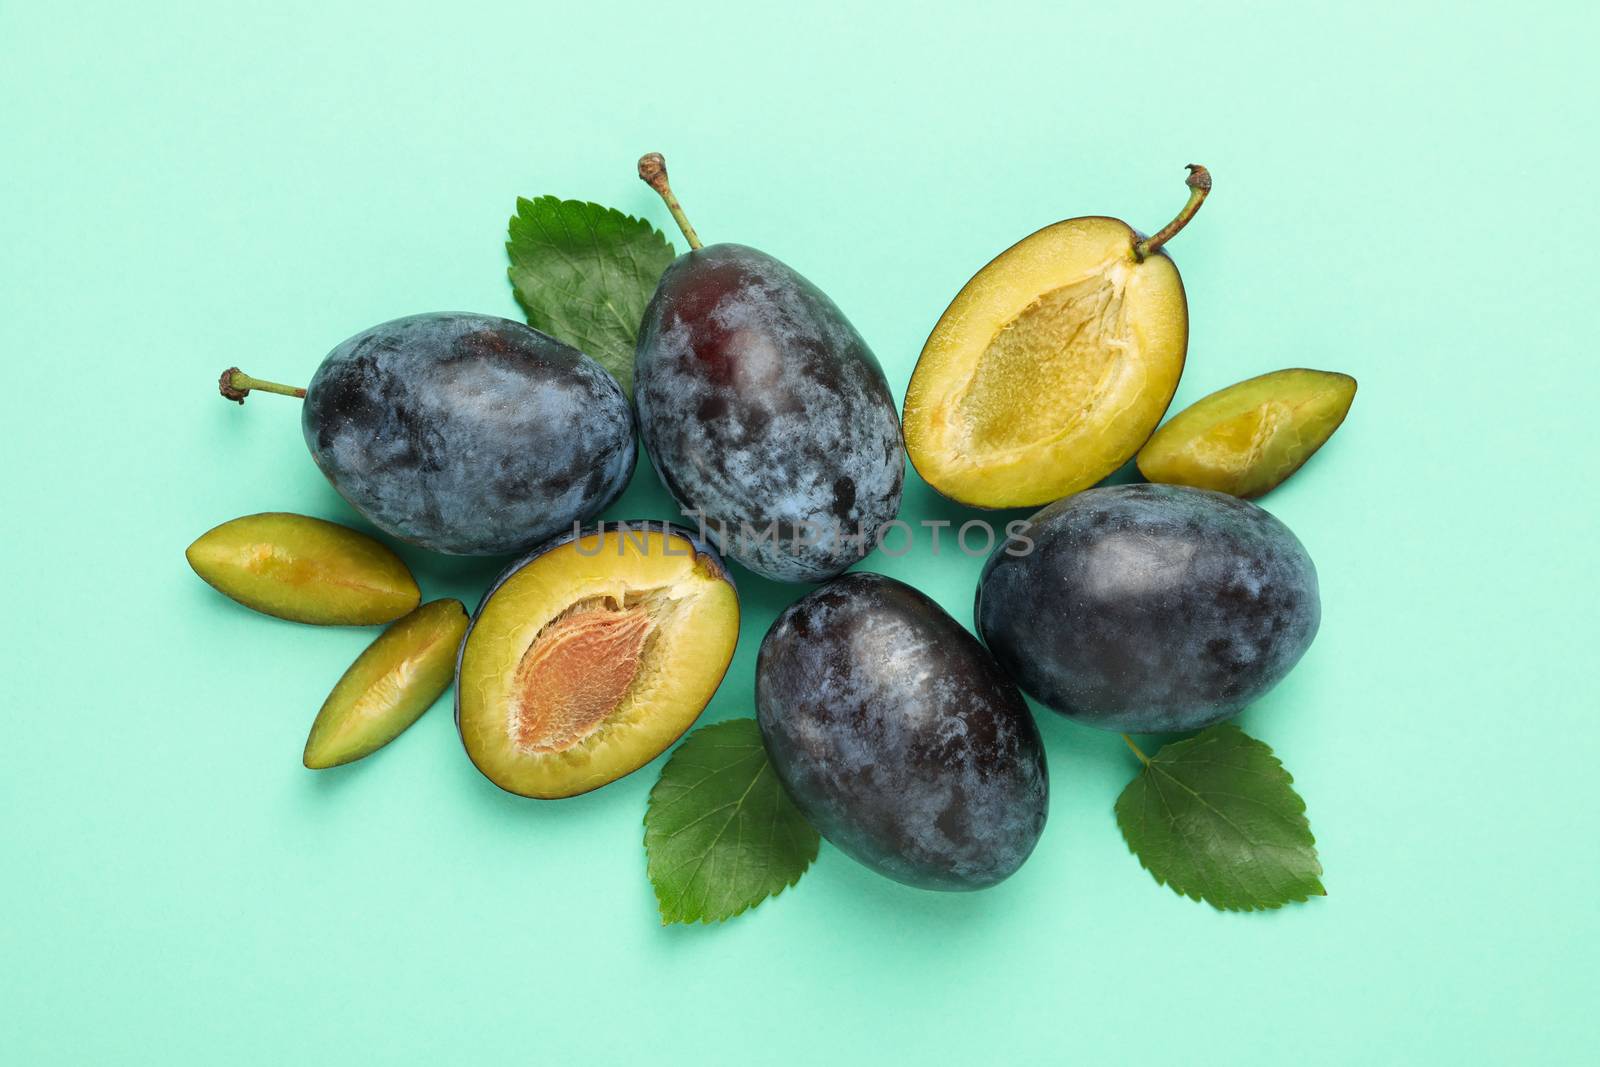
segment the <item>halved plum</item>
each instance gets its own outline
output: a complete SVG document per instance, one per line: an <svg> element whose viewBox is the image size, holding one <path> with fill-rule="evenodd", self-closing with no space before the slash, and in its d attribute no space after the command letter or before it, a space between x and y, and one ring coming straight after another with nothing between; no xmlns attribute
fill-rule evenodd
<svg viewBox="0 0 1600 1067"><path fill-rule="evenodd" d="M1149 238L1120 220L1097 216L1073 218L1043 228L1007 249L979 271L955 297L928 338L906 390L903 429L908 455L922 478L943 495L971 506L998 508L1042 505L1092 486L1127 462L1152 434L1171 401L1184 366L1188 337L1187 303L1179 272L1162 247L1192 218L1212 186L1209 171L1190 164L1189 200L1175 220Z"/></svg>
<svg viewBox="0 0 1600 1067"><path fill-rule="evenodd" d="M735 587L719 555L687 530L665 522L610 523L551 541L511 567L488 591L468 630L456 669L457 728L474 766L502 789L524 796L547 799L569 797L596 789L641 767L661 753L693 723L717 689L729 665L738 636L739 608Z"/></svg>

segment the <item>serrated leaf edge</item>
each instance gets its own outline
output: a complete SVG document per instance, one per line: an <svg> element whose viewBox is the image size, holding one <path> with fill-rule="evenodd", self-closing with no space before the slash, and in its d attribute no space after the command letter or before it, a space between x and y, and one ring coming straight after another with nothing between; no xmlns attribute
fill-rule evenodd
<svg viewBox="0 0 1600 1067"><path fill-rule="evenodd" d="M565 199L549 193L532 198L517 196L515 213L508 219L505 247L509 262L505 271L515 299L529 325L583 351L617 380L631 400L632 394L631 369L626 378L610 365L612 361L584 348L574 337L561 336L551 316L529 303L517 281L519 271L530 271L529 261L516 253L518 240L540 241L553 247L555 228L538 212L547 207L573 244L580 244L566 216L567 211L574 210L585 215L598 212L588 238L599 250L595 232L601 225L610 225L622 232L642 226L644 236L656 238L670 262L676 255L676 249L665 232L647 220L592 201ZM635 337L639 325L622 315L608 298L603 302L618 330ZM639 276L638 261L631 248L625 247L634 275ZM603 288L609 288L609 272L602 270Z"/></svg>
<svg viewBox="0 0 1600 1067"><path fill-rule="evenodd" d="M674 925L720 925L780 896L787 890L794 887L820 856L820 835L814 834L803 863L793 876L772 892L756 900L744 904L736 910L721 916L704 915L692 918L681 915L669 917L667 903L660 886L654 879L648 877L648 862L649 815L656 802L656 795L662 784L662 779L658 777L647 798L646 811L641 821L645 828L645 833L641 841L646 850L647 879L651 885L663 927ZM700 727L684 737L685 743L690 736L741 720L736 718ZM754 746L736 746L762 752L765 758L764 749L758 744ZM668 762L678 754L676 748L668 758ZM732 746L712 746L717 747L736 747Z"/></svg>
<svg viewBox="0 0 1600 1067"><path fill-rule="evenodd" d="M560 198L550 193L532 198L518 196L516 200L516 212L509 218L507 227L509 238L504 244L510 263L506 269L514 296L525 311L529 311L514 281L514 273L523 262L515 253L515 244L519 229L526 231L537 224L531 214L539 205L547 203L557 208L570 205L586 209L595 209L621 223L637 223L643 225L648 234L660 240L669 253L676 257L675 247L665 232L643 217L629 215L618 209L605 206L596 202Z"/></svg>
<svg viewBox="0 0 1600 1067"><path fill-rule="evenodd" d="M1325 872L1316 849L1316 839L1305 813L1307 808L1304 798L1291 788L1290 793L1296 805L1293 815L1298 816L1306 831L1316 872L1311 880L1320 891L1287 896L1278 902L1244 905L1222 904L1210 899L1198 890L1184 887L1170 881L1151 868L1129 839L1123 816L1122 803L1129 789L1147 773L1149 766L1143 766L1119 795L1113 806L1115 818L1126 848L1157 884L1195 902L1208 904L1218 911L1232 913L1247 913L1278 910L1290 903L1306 903L1314 896L1328 896L1321 879ZM1251 743L1262 747L1266 756L1284 776L1286 786L1292 787L1295 779L1267 743L1246 733L1236 723L1226 722L1209 727L1197 734L1165 745L1149 761L1153 763L1171 749L1192 744L1215 731L1227 730L1238 733Z"/></svg>

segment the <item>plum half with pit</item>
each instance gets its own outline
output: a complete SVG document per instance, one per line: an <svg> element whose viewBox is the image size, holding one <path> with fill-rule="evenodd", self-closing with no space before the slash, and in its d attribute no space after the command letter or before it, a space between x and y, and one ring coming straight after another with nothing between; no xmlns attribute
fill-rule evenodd
<svg viewBox="0 0 1600 1067"><path fill-rule="evenodd" d="M941 890L972 890L994 885L1016 871L1032 852L1044 827L1048 804L1048 778L1040 736L1020 693L978 641L928 597L900 581L857 571L828 583L785 610L766 635L758 657L756 691L759 723L774 770L803 814L834 845L880 874L912 886Z"/></svg>
<svg viewBox="0 0 1600 1067"><path fill-rule="evenodd" d="M524 550L597 515L620 495L630 478L635 457L631 411L620 385L591 358L558 340L515 321L471 313L433 313L400 318L365 330L332 349L305 390L255 380L233 368L222 375L222 395L240 401L253 389L304 397L302 429L312 457L337 491L375 526L399 539L443 553L459 555L505 555Z"/></svg>
<svg viewBox="0 0 1600 1067"><path fill-rule="evenodd" d="M734 244L702 245L667 186L664 162L654 154L640 161L640 173L666 200L692 248L667 267L645 312L636 350L635 389L641 436L665 487L727 555L765 577L780 581L817 581L838 575L867 553L881 525L896 517L901 499L904 454L895 404L880 366L867 344L832 300L793 269L755 248Z"/></svg>
<svg viewBox="0 0 1600 1067"><path fill-rule="evenodd" d="M1130 732L1193 731L1231 717L1282 681L1310 646L1320 623L1318 573L1304 547L1284 523L1252 503L1215 491L1167 485L1139 484L1092 489L1041 509L1014 538L996 549L984 567L976 603L976 627L998 661L1026 692L1071 719L1103 729Z"/></svg>
<svg viewBox="0 0 1600 1067"><path fill-rule="evenodd" d="M660 754L693 723L717 689L729 665L738 636L739 604L733 584L718 554L689 531L670 524L640 521L603 526L554 539L511 567L490 589L471 621L456 669L456 717L461 739L474 765L498 787L523 796L553 800L588 792L636 770Z"/></svg>

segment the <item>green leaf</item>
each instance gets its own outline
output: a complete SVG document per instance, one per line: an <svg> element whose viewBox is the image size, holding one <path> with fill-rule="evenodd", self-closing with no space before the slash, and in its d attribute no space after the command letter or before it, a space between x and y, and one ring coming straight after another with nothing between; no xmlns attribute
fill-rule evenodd
<svg viewBox="0 0 1600 1067"><path fill-rule="evenodd" d="M1159 883L1222 910L1270 909L1326 893L1319 879L1322 873L1301 797L1292 789L1292 778L1267 746L1228 722L1163 747L1124 790L1115 805L1117 819L1128 846Z"/></svg>
<svg viewBox="0 0 1600 1067"><path fill-rule="evenodd" d="M796 883L818 854L819 836L793 804L772 770L755 720L742 717L698 729L672 754L651 794L644 822L648 875L654 886L663 924L722 921L756 905Z"/></svg>
<svg viewBox="0 0 1600 1067"><path fill-rule="evenodd" d="M509 277L529 324L587 353L613 375L631 398L635 343L645 308L663 271L676 255L669 241L646 221L595 204L546 196L531 200L521 197L509 225Z"/></svg>

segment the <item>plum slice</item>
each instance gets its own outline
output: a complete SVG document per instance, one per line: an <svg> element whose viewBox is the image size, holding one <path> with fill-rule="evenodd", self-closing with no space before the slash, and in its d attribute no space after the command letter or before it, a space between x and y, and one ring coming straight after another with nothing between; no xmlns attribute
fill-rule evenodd
<svg viewBox="0 0 1600 1067"><path fill-rule="evenodd" d="M190 545L185 556L197 575L224 595L253 610L292 621L318 625L376 625L388 623L414 610L420 602L420 588L406 565L393 551L372 537L333 522L302 515L273 512L240 517L213 528Z"/></svg>
<svg viewBox="0 0 1600 1067"><path fill-rule="evenodd" d="M389 627L360 656L343 675L321 708L308 737L302 761L308 769L324 769L359 760L394 740L426 712L451 684L454 664L468 620L462 603L448 598L424 604Z"/></svg>
<svg viewBox="0 0 1600 1067"><path fill-rule="evenodd" d="M457 667L457 726L470 759L487 778L508 792L550 800L588 792L636 770L662 752L693 723L714 694L730 662L738 636L739 608L736 591L720 556L688 531L664 522L609 524L557 539L512 566L489 591L471 622Z"/></svg>
<svg viewBox="0 0 1600 1067"><path fill-rule="evenodd" d="M1189 201L1171 224L1147 238L1119 219L1094 216L1069 219L1040 229L997 256L968 282L942 315L924 346L906 393L903 426L907 451L919 474L940 493L965 504L993 508L1040 505L1092 486L1131 458L1155 428L1173 398L1184 364L1188 340L1187 303L1178 270L1162 248L1193 217L1211 186L1206 168L1191 164Z"/></svg>
<svg viewBox="0 0 1600 1067"><path fill-rule="evenodd" d="M1173 417L1152 436L1136 456L1140 472L1150 481L1209 489L1245 498L1259 497L1277 486L1300 468L1338 430L1349 410L1358 387L1355 378L1337 372L1292 368L1261 375L1212 393Z"/></svg>

